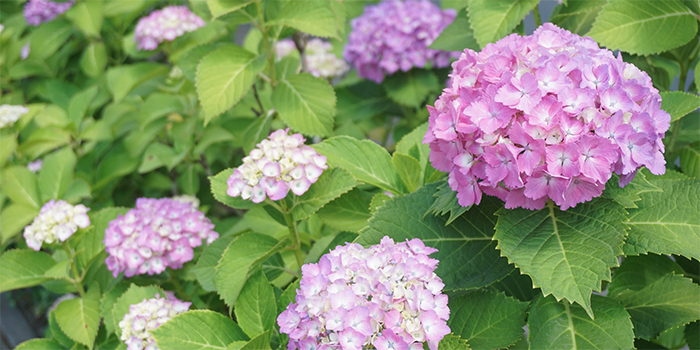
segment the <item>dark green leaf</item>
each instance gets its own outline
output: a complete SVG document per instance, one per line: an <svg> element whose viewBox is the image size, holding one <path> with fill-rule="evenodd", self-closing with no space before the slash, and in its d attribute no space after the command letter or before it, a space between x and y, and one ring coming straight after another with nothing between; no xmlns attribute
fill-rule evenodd
<svg viewBox="0 0 700 350"><path fill-rule="evenodd" d="M560 4L555 8L550 20L553 24L577 34L583 35L590 30L595 19L603 6L606 2L605 0L568 0L568 4Z"/></svg>
<svg viewBox="0 0 700 350"><path fill-rule="evenodd" d="M480 47L474 36L474 33L470 26L469 19L467 16L466 9L463 9L458 12L454 21L446 27L429 47L431 49L449 51L462 51L467 48L478 51Z"/></svg>
<svg viewBox="0 0 700 350"><path fill-rule="evenodd" d="M417 108L421 106L430 92L439 90L438 81L437 77L433 72L422 69L414 69L407 72L398 72L386 78L382 84L388 97L394 101L402 105Z"/></svg>
<svg viewBox="0 0 700 350"><path fill-rule="evenodd" d="M192 270L195 275L197 280L205 291L215 291L216 287L214 283L214 277L215 269L225 250L233 240L235 237L230 236L226 237L220 237L206 247L204 249L196 265Z"/></svg>
<svg viewBox="0 0 700 350"><path fill-rule="evenodd" d="M333 168L325 170L316 183L312 184L308 191L300 196L293 196L293 201L292 214L295 220L299 221L305 219L334 199L351 190L356 185L356 181L350 173L342 168Z"/></svg>
<svg viewBox="0 0 700 350"><path fill-rule="evenodd" d="M317 213L322 220L328 225L336 229L344 231L356 232L366 226L370 216L369 208L372 197L371 194L358 189L354 189L349 192L340 196L323 207Z"/></svg>

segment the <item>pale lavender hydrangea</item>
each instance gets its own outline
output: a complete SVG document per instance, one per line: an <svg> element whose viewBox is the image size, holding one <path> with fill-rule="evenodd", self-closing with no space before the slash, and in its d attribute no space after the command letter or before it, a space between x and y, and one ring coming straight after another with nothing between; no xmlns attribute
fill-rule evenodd
<svg viewBox="0 0 700 350"><path fill-rule="evenodd" d="M227 181L227 195L234 197L240 197L245 200L249 199L255 203L260 203L268 197L272 200L279 200L285 197L290 189L295 195L301 195L307 191L311 185L316 182L322 173L327 168L326 157L321 155L311 147L304 144L305 140L301 134L288 135L289 129L281 129L272 133L269 138L264 140L243 159L243 164L235 169Z"/></svg>
<svg viewBox="0 0 700 350"><path fill-rule="evenodd" d="M57 2L46 0L29 0L24 7L24 15L26 20L29 25L36 26L40 25L41 23L48 22L67 11L72 7L75 2L73 1L61 2Z"/></svg>
<svg viewBox="0 0 700 350"><path fill-rule="evenodd" d="M90 220L87 213L90 209L81 204L74 206L63 200L50 200L41 208L40 212L30 225L25 227L23 235L28 246L36 251L40 250L43 243L51 244L57 241L64 242L69 238L80 228L87 228L90 224Z"/></svg>
<svg viewBox="0 0 700 350"><path fill-rule="evenodd" d="M434 271L439 261L427 257L438 250L425 246L419 238L397 244L389 237L384 237L379 244L366 248L354 243L337 247L321 258L318 264L307 264L302 267L302 276L295 303L290 303L286 310L279 315L277 321L281 332L290 335L288 349L339 349L416 350L423 349L423 343L427 342L431 350L435 350L439 341L451 331L446 322L449 317L448 297L442 293L443 283Z"/></svg>
<svg viewBox="0 0 700 350"><path fill-rule="evenodd" d="M343 76L350 68L344 60L337 57L333 52L332 44L319 38L312 38L306 44L304 53L306 65L309 73L316 77L328 79ZM277 42L276 49L278 59L290 54L296 50L294 42L290 39L284 39Z"/></svg>
<svg viewBox="0 0 700 350"><path fill-rule="evenodd" d="M179 300L170 292L165 292L167 297L159 297L158 293L153 299L145 299L140 303L131 305L129 311L118 324L122 331L121 338L127 346L127 350L158 350L155 340L152 335L151 332L159 327L163 324L177 315L187 311L192 303Z"/></svg>
<svg viewBox="0 0 700 350"><path fill-rule="evenodd" d="M449 183L463 207L479 203L483 193L501 198L507 208L542 209L549 198L564 210L600 196L613 172L620 175L619 185L623 186L633 179L638 169L644 165L654 174L664 174L665 168L663 137L670 124L670 115L661 109L661 98L647 74L608 50L601 49L590 37L582 38L547 22L530 36L510 35L494 44L489 44L479 53L467 49L452 66L451 82L430 110L430 125L424 141L431 146L430 160L436 169L450 173Z"/></svg>
<svg viewBox="0 0 700 350"><path fill-rule="evenodd" d="M33 173L35 173L41 170L43 166L43 162L42 159L38 159L37 161L31 162L27 164L27 169L31 171Z"/></svg>
<svg viewBox="0 0 700 350"><path fill-rule="evenodd" d="M204 20L195 14L191 12L187 6L169 6L159 10L153 11L146 17L140 19L135 29L135 35L134 39L139 50L154 50L162 41L171 41L187 32L191 32L201 27L206 26Z"/></svg>
<svg viewBox="0 0 700 350"><path fill-rule="evenodd" d="M29 112L29 109L21 105L0 105L0 129L12 127L17 120L21 117Z"/></svg>
<svg viewBox="0 0 700 350"><path fill-rule="evenodd" d="M109 256L105 261L109 270L117 277L120 272L124 272L127 277L146 273L150 275L161 273L168 267L175 269L181 268L184 263L193 259L193 248L201 245L203 240L208 244L218 238L219 234L213 231L214 226L207 217L193 206L191 202L182 202L168 198L157 199L147 198L139 198L136 202L136 208L130 210L124 215L120 215L110 222L105 232L104 242Z"/></svg>
<svg viewBox="0 0 700 350"><path fill-rule="evenodd" d="M423 68L428 62L434 67L448 67L451 57L457 57L455 53L430 49L427 48L455 18L456 12L451 9L442 10L427 0L413 1L388 0L376 5L365 7L363 15L352 20L352 30L344 50L344 57L358 72L359 76L381 83L386 75L391 75L400 69L405 72L414 67Z"/></svg>

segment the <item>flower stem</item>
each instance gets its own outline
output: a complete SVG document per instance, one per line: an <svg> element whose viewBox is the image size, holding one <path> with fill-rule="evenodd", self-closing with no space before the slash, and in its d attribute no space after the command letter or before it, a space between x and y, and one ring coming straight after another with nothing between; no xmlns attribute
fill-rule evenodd
<svg viewBox="0 0 700 350"><path fill-rule="evenodd" d="M533 9L533 15L536 27L540 27L542 25L542 21L541 16L538 5L536 5Z"/></svg>
<svg viewBox="0 0 700 350"><path fill-rule="evenodd" d="M73 284L75 285L78 292L81 297L85 296L85 291L83 287L82 282L83 276L79 274L78 270L77 265L74 258L75 258L69 247L67 242L63 242L62 246L68 254L68 259L70 259L70 263L73 274L73 278L70 279Z"/></svg>
<svg viewBox="0 0 700 350"><path fill-rule="evenodd" d="M301 245L299 235L296 224L291 214L291 210L287 206L285 199L279 201L281 209L288 227L289 227L290 238L292 242L292 248L294 249L297 262L300 269L304 262L304 258L303 253L301 250Z"/></svg>

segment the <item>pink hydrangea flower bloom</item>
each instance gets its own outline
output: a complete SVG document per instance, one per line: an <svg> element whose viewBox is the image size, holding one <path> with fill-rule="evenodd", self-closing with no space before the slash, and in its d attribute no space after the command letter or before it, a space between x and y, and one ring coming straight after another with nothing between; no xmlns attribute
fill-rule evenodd
<svg viewBox="0 0 700 350"><path fill-rule="evenodd" d="M23 10L25 18L28 24L34 26L39 26L41 23L48 22L67 11L74 5L75 1L57 2L46 0L29 0L25 5Z"/></svg>
<svg viewBox="0 0 700 350"><path fill-rule="evenodd" d="M110 222L105 232L104 242L109 256L105 261L109 270L113 272L115 278L122 272L128 277L140 274L158 274L162 272L168 267L178 269L193 258L193 248L200 246L204 240L208 245L219 237L219 233L213 231L214 226L209 219L190 202L183 202L168 198L157 199L147 198L139 198L136 202L136 208L130 210L124 215L120 215Z"/></svg>
<svg viewBox="0 0 700 350"><path fill-rule="evenodd" d="M87 213L90 209L81 204L74 206L63 200L49 200L41 209L39 214L35 218L32 223L24 228L24 237L28 246L36 251L40 250L43 243L50 244L56 242L64 242L69 238L80 228L87 228L90 224L90 220Z"/></svg>
<svg viewBox="0 0 700 350"><path fill-rule="evenodd" d="M188 310L191 305L191 302L184 302L175 298L174 294L170 292L165 292L167 297L160 297L157 293L155 298L149 299L145 299L140 303L131 305L129 311L118 324L122 331L121 339L127 346L127 350L157 350L158 348L151 332L175 316Z"/></svg>
<svg viewBox="0 0 700 350"><path fill-rule="evenodd" d="M187 32L191 32L201 27L206 26L204 20L190 11L186 6L169 6L159 10L153 11L147 16L140 19L135 29L135 35L134 39L139 50L154 50L162 41L171 41Z"/></svg>
<svg viewBox="0 0 700 350"><path fill-rule="evenodd" d="M423 343L427 342L431 350L435 350L439 342L450 330L446 323L450 313L447 303L447 296L441 293L444 285L434 271L439 261L427 257L438 250L425 246L419 238L397 244L391 239L385 236L379 244L366 248L354 243L337 247L322 257L318 264L307 264L302 267L302 276L295 303L290 303L288 307L277 319L281 332L290 335L288 349L364 349L375 348L379 350L391 349L396 350L423 349Z"/></svg>
<svg viewBox="0 0 700 350"><path fill-rule="evenodd" d="M289 129L272 132L269 138L264 140L243 159L243 164L235 169L227 181L227 195L259 203L263 201L268 197L272 200L279 200L285 198L290 189L295 195L302 195L316 182L322 173L327 168L326 157L319 154L312 148L304 144L305 138L300 134L288 135Z"/></svg>
<svg viewBox="0 0 700 350"><path fill-rule="evenodd" d="M467 49L453 65L449 84L433 107L429 106L429 128L424 140L431 148L430 160L436 169L450 173L448 181L462 206L479 204L483 193L501 198L507 208L542 209L549 198L564 210L599 196L613 173L620 175L620 186L626 185L643 165L656 175L665 173L663 137L669 126L671 115L660 109L661 97L646 73L614 56L611 51L602 49L590 38L583 38L546 22L530 36L510 35L493 44L489 44L479 53Z"/></svg>
<svg viewBox="0 0 700 350"><path fill-rule="evenodd" d="M386 75L390 75L399 70L407 71L414 67L423 68L429 61L433 67L448 67L451 57L456 57L455 53L430 49L427 48L455 18L456 12L450 9L442 10L427 0L409 0L405 1L389 0L373 6L366 6L363 14L351 21L352 31L349 36L344 52L345 60L357 69L359 76L381 83Z"/></svg>

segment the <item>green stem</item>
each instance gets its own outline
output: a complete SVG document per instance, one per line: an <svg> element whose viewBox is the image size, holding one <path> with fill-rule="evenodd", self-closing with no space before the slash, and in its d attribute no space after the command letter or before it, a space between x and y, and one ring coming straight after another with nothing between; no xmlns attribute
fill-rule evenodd
<svg viewBox="0 0 700 350"><path fill-rule="evenodd" d="M533 15L536 27L540 27L542 24L541 13L540 15L539 7L536 5L533 9Z"/></svg>
<svg viewBox="0 0 700 350"><path fill-rule="evenodd" d="M284 214L285 220L289 229L290 238L292 242L292 248L294 249L297 262L300 269L304 262L304 258L303 253L301 250L301 245L299 235L296 224L286 203L285 198L279 201L282 212Z"/></svg>
<svg viewBox="0 0 700 350"><path fill-rule="evenodd" d="M670 152L674 151L675 143L676 145L676 140L680 131L681 126L680 124L680 120L677 120L672 123L672 131L670 139L668 144L667 151ZM688 69L687 65L679 61L680 67L680 71L678 91L684 91L685 87Z"/></svg>
<svg viewBox="0 0 700 350"><path fill-rule="evenodd" d="M277 85L275 69L275 40L271 39L268 33L268 29L265 25L264 20L264 14L262 9L262 5L260 0L258 0L256 3L258 19L260 27L263 37L262 39L266 46L267 51L268 55L267 61L270 78L270 83L273 88Z"/></svg>
<svg viewBox="0 0 700 350"><path fill-rule="evenodd" d="M174 270L168 267L168 271L171 278L173 284L177 292L180 296L182 298L186 300L189 300L189 296L185 291L183 287L178 279L175 274Z"/></svg>
<svg viewBox="0 0 700 350"><path fill-rule="evenodd" d="M72 277L71 282L75 285L78 292L81 297L85 296L85 291L83 287L82 282L83 276L79 274L77 266L74 259L74 256L70 249L67 242L63 242L62 246L65 250L67 252L73 274L73 279Z"/></svg>

